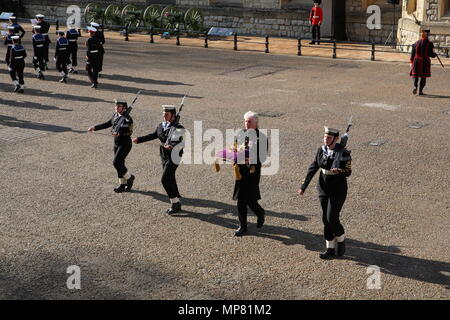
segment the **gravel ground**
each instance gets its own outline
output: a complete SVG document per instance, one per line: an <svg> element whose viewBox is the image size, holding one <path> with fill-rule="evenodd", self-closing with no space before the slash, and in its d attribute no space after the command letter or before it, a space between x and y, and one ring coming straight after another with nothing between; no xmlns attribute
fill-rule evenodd
<svg viewBox="0 0 450 320"><path fill-rule="evenodd" d="M70 78L68 85L60 84L52 62L46 81L35 80L30 64L26 69L26 91L24 95L14 94L4 65L0 71L0 155L2 183L0 218L0 298L5 299L337 299L450 299L449 215L449 75L435 66L424 97L413 96L408 64L352 61L214 50L122 41L107 41L104 72L99 89L91 89L84 71ZM135 136L146 134L161 120L161 104L179 104L182 95L189 94L181 122L193 133L194 121L203 121L203 129L214 128L221 130L242 127L242 116L248 109L262 113L260 127L280 130L280 169L276 175L264 176L261 183L262 203L267 212L266 226L258 232L255 227L256 217L250 214L250 235L240 238L232 236L237 224L235 203L231 199L233 184L231 168L225 166L216 174L208 164L183 165L176 171L185 213L171 217L163 214L169 203L160 182L161 170L157 142L134 145L126 164L136 176L134 192L114 195L112 189L118 181L112 163L112 139L106 131L87 134L86 129L109 118L113 111L113 98L132 99L137 89L145 89L134 110ZM315 178L303 199L296 195L296 191L321 141L323 125L344 128L350 114L355 121L349 146L353 155L353 173L349 180L349 194L342 213L342 220L347 232L347 257L323 262L318 256L324 245ZM66 289L67 269L71 264L81 267L81 290ZM367 289L369 265L381 268L381 289ZM425 125L418 129L408 127L418 122Z"/></svg>

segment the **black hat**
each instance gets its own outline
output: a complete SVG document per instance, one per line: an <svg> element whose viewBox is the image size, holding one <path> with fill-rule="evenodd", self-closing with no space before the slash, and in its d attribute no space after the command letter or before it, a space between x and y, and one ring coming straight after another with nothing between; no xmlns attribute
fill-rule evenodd
<svg viewBox="0 0 450 320"><path fill-rule="evenodd" d="M339 137L339 130L337 129L331 128L326 126L324 127L325 131L325 134L337 137Z"/></svg>

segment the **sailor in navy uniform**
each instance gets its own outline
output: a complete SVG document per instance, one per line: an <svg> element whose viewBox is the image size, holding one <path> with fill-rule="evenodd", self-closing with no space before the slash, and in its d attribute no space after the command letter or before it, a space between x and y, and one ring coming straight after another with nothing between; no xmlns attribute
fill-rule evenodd
<svg viewBox="0 0 450 320"><path fill-rule="evenodd" d="M346 199L347 193L347 179L351 174L351 160L350 151L344 147L341 138L341 143L337 143L339 136L339 131L336 129L325 127L324 140L324 144L319 148L313 161L309 168L306 176L298 192L302 196L317 171L320 170L319 180L317 186L320 202L322 209L322 219L324 226L324 235L326 242L326 251L320 254L320 258L325 259L329 259L336 255L341 257L345 252L345 244L344 229L340 221L340 212Z"/></svg>
<svg viewBox="0 0 450 320"><path fill-rule="evenodd" d="M11 49L11 53L10 60L8 67L11 79L15 85L14 92L24 93L24 77L25 59L27 55L24 47L20 43L19 45L20 40L20 36L13 36L12 39L14 44Z"/></svg>
<svg viewBox="0 0 450 320"><path fill-rule="evenodd" d="M86 54L87 59L86 64L86 70L92 84L91 87L96 89L98 86L98 73L99 75L101 57L104 51L99 39L95 37L97 29L92 27L88 27L88 31L90 34L90 38L86 42L87 51Z"/></svg>
<svg viewBox="0 0 450 320"><path fill-rule="evenodd" d="M181 211L180 195L177 184L175 174L182 157L184 144L183 135L184 127L178 123L173 124L176 117L176 107L172 105L163 105L162 108L164 113L163 115L164 119L153 132L145 136L134 138L132 141L137 144L157 139L160 139L160 154L163 170L161 181L164 188L169 198L171 204L171 208L167 209L165 213L172 214L177 213ZM172 136L169 137L170 130L172 126L176 126Z"/></svg>
<svg viewBox="0 0 450 320"><path fill-rule="evenodd" d="M17 19L15 16L11 16L9 19L10 23L10 26L14 27L14 35L18 36L20 37L19 42L20 45L22 39L26 33L22 26L21 25L17 23Z"/></svg>
<svg viewBox="0 0 450 320"><path fill-rule="evenodd" d="M114 137L114 159L113 164L117 172L120 183L118 187L114 188L114 192L119 193L131 191L135 177L135 176L131 174L125 165L125 159L131 150L132 146L131 136L133 131L133 121L129 114L126 113L128 106L126 101L120 100L115 100L115 112L111 119L110 119L104 123L88 128L88 132L91 132L112 127L112 133ZM121 117L125 117L124 121L121 123Z"/></svg>
<svg viewBox="0 0 450 320"><path fill-rule="evenodd" d="M41 26L41 33L46 39L46 44L44 47L44 56L46 64L46 65L45 69L48 70L49 54L49 47L51 43L48 33L50 28L50 24L46 21L44 20L45 16L41 14L38 14L35 16L37 21L37 25Z"/></svg>
<svg viewBox="0 0 450 320"><path fill-rule="evenodd" d="M32 42L34 51L33 62L34 69L36 70L39 79L45 79L44 75L45 67L45 47L47 44L47 38L40 33L41 26L35 25L33 28L34 33L32 37Z"/></svg>
<svg viewBox="0 0 450 320"><path fill-rule="evenodd" d="M59 30L58 32L57 30L58 37L56 43L55 53L56 67L62 76L60 82L65 83L67 83L68 74L67 63L68 65L69 53L69 43L67 39L65 37L65 31L61 30Z"/></svg>
<svg viewBox="0 0 450 320"><path fill-rule="evenodd" d="M74 28L70 28L72 29L67 30L66 37L69 42L69 73L73 73L76 74L78 73L77 68L77 57L78 45L77 41L80 36L79 31Z"/></svg>
<svg viewBox="0 0 450 320"><path fill-rule="evenodd" d="M103 53L99 56L99 75L97 76L101 77L101 73L103 69L104 48L105 41L104 32L103 26L100 24L95 22L91 22L91 26L96 29L97 29L97 32L95 33L95 37L99 40L101 44L103 49Z"/></svg>
<svg viewBox="0 0 450 320"><path fill-rule="evenodd" d="M7 34L4 41L4 45L7 46L5 61L8 67L10 60L10 55L11 49L14 44L12 38L14 35L14 27L12 26L8 26L8 36Z"/></svg>

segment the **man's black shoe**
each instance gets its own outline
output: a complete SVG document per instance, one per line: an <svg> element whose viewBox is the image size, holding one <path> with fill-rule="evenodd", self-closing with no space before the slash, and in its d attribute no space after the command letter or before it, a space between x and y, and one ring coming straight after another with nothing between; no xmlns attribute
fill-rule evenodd
<svg viewBox="0 0 450 320"><path fill-rule="evenodd" d="M235 236L239 236L238 237L242 236L247 233L247 228L239 227L235 232Z"/></svg>
<svg viewBox="0 0 450 320"><path fill-rule="evenodd" d="M264 224L265 220L265 216L263 214L261 217L260 215L257 219L257 228L262 228Z"/></svg>
<svg viewBox="0 0 450 320"><path fill-rule="evenodd" d="M346 250L345 244L345 240L341 242L337 242L337 256L343 256L345 253L345 248Z"/></svg>
<svg viewBox="0 0 450 320"><path fill-rule="evenodd" d="M20 85L16 85L14 91L15 92L17 92L21 89Z"/></svg>
<svg viewBox="0 0 450 320"><path fill-rule="evenodd" d="M327 250L319 255L321 259L330 259L334 257L335 253L335 249L333 248L328 248Z"/></svg>
<svg viewBox="0 0 450 320"><path fill-rule="evenodd" d="M419 95L424 95L424 93L425 92L421 91L420 90Z"/></svg>
<svg viewBox="0 0 450 320"><path fill-rule="evenodd" d="M97 88L98 84L96 83L95 83L91 85L91 88Z"/></svg>
<svg viewBox="0 0 450 320"><path fill-rule="evenodd" d="M121 193L126 191L126 185L124 184L120 184L118 187L114 188L114 192L119 193Z"/></svg>
<svg viewBox="0 0 450 320"><path fill-rule="evenodd" d="M126 191L131 191L135 178L134 174L133 176L132 174L129 179L127 181Z"/></svg>
<svg viewBox="0 0 450 320"><path fill-rule="evenodd" d="M181 212L181 203L179 202L175 203L172 203L171 208L167 209L166 213L170 215L172 214Z"/></svg>
<svg viewBox="0 0 450 320"><path fill-rule="evenodd" d="M417 87L415 87L412 92L414 95L417 94Z"/></svg>

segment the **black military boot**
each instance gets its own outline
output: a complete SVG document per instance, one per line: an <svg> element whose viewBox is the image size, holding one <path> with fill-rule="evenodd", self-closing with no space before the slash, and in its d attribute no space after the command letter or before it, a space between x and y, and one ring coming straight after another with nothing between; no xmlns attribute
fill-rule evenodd
<svg viewBox="0 0 450 320"><path fill-rule="evenodd" d="M337 242L337 256L343 256L345 253L345 248L346 250L345 244L345 240L341 242Z"/></svg>
<svg viewBox="0 0 450 320"><path fill-rule="evenodd" d="M235 232L235 236L239 237L242 236L247 233L247 227L242 227L241 225Z"/></svg>
<svg viewBox="0 0 450 320"><path fill-rule="evenodd" d="M265 215L263 214L259 216L258 215L257 222L257 228L262 228L264 224L265 220Z"/></svg>
<svg viewBox="0 0 450 320"><path fill-rule="evenodd" d="M321 259L330 259L334 257L335 255L335 249L333 248L327 248L327 250L319 255Z"/></svg>
<svg viewBox="0 0 450 320"><path fill-rule="evenodd" d="M132 174L129 179L127 181L126 191L131 191L135 178L134 174L133 176Z"/></svg>
<svg viewBox="0 0 450 320"><path fill-rule="evenodd" d="M175 203L172 203L171 208L167 209L166 213L170 215L172 214L181 212L181 203L179 202Z"/></svg>
<svg viewBox="0 0 450 320"><path fill-rule="evenodd" d="M114 192L119 193L125 192L126 190L126 186L128 185L124 184L120 184L118 187L114 188Z"/></svg>

